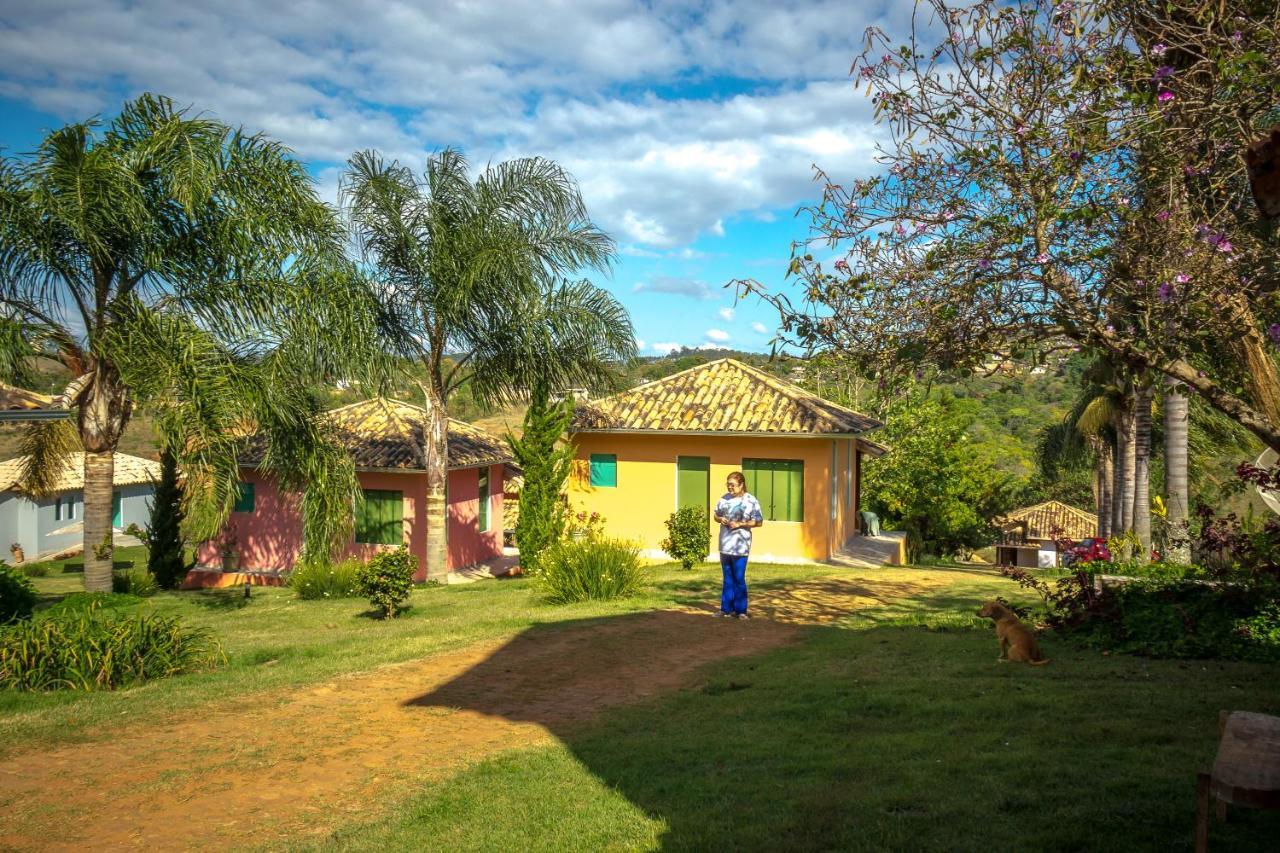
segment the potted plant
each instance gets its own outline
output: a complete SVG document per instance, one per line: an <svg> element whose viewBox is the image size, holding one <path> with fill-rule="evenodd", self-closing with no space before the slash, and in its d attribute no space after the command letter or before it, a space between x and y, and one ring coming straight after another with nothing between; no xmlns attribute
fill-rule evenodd
<svg viewBox="0 0 1280 853"><path fill-rule="evenodd" d="M224 531L219 543L219 547L222 563L222 572L227 573L233 573L239 571L239 560L238 543L235 528L228 526Z"/></svg>
<svg viewBox="0 0 1280 853"><path fill-rule="evenodd" d="M9 548L15 564L20 564L24 562L25 556L23 546L17 542L13 542Z"/></svg>

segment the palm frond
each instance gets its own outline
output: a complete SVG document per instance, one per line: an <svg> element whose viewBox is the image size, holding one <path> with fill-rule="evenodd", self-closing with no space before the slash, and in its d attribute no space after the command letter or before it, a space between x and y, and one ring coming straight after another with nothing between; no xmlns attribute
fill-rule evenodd
<svg viewBox="0 0 1280 853"><path fill-rule="evenodd" d="M18 488L38 499L52 494L57 478L73 454L82 448L73 422L62 420L50 421L36 421L23 425L20 435L19 447L23 460L18 477Z"/></svg>

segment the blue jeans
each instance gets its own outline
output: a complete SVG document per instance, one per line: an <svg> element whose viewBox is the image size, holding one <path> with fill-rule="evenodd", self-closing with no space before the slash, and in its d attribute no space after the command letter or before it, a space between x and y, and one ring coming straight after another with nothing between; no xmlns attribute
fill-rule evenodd
<svg viewBox="0 0 1280 853"><path fill-rule="evenodd" d="M723 582L721 602L721 611L727 614L745 614L748 606L748 597L745 573L748 559L746 555L720 554L723 573Z"/></svg>

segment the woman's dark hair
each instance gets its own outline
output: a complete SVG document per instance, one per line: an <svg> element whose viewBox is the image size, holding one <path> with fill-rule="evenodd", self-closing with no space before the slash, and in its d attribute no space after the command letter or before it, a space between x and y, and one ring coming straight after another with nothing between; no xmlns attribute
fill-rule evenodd
<svg viewBox="0 0 1280 853"><path fill-rule="evenodd" d="M728 479L736 481L741 486L745 487L745 476L739 471L734 471L728 475Z"/></svg>

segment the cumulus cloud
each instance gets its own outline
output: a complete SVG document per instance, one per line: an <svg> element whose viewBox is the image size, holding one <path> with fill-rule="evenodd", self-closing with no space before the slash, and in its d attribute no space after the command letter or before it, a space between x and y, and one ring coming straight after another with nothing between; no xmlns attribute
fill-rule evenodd
<svg viewBox="0 0 1280 853"><path fill-rule="evenodd" d="M712 341L722 343L726 342L730 339L730 335L725 331L715 328L706 330L705 337Z"/></svg>
<svg viewBox="0 0 1280 853"><path fill-rule="evenodd" d="M637 283L634 288L635 292L671 294L685 296L690 298L704 300L714 298L710 287L705 281L682 277L654 276L647 282Z"/></svg>
<svg viewBox="0 0 1280 853"><path fill-rule="evenodd" d="M643 339L637 338L635 340L635 345L637 352L645 350L646 343Z"/></svg>
<svg viewBox="0 0 1280 853"><path fill-rule="evenodd" d="M731 322L734 318L735 314L735 309L728 307L721 307L718 312L720 317L727 322Z"/></svg>
<svg viewBox="0 0 1280 853"><path fill-rule="evenodd" d="M667 355L681 348L681 344L677 342L655 342L651 344L651 350L660 355Z"/></svg>
<svg viewBox="0 0 1280 853"><path fill-rule="evenodd" d="M239 0L103 0L90 4L51 1L8 5L0 32L0 93L66 119L114 114L123 99L148 89L280 139L316 168L338 167L356 150L372 147L419 169L427 153L447 145L462 147L476 164L536 153L560 161L578 178L593 218L636 252L683 247L700 235L719 236L734 217L761 218L814 196L811 166L816 163L843 177L870 172L873 143L869 104L845 76L864 27L874 24L900 33L913 3L891 0L878 10L834 0L727 0L707 6L633 0L592 0L566 5L519 0L497 4L388 4L367 0L309 0L304 15ZM732 95L665 96L691 79L735 81ZM335 29L333 22L354 20L361 26Z"/></svg>
<svg viewBox="0 0 1280 853"><path fill-rule="evenodd" d="M751 327L756 333L761 334L768 334L769 331L766 326L762 323L757 321L758 322L753 322Z"/></svg>

